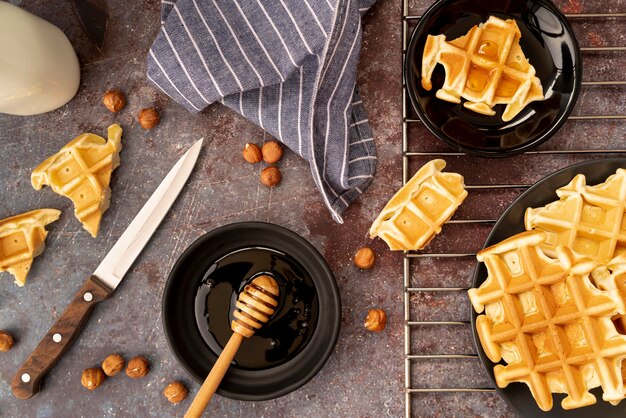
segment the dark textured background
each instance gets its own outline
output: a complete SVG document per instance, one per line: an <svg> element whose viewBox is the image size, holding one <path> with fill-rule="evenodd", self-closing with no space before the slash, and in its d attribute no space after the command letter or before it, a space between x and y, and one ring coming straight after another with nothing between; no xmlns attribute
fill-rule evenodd
<svg viewBox="0 0 626 418"><path fill-rule="evenodd" d="M362 96L375 134L379 155L378 173L368 192L347 211L343 226L333 223L311 179L307 163L288 150L280 164L284 179L279 188L269 190L257 182L261 166L244 164L239 153L245 142L261 142L269 138L258 128L219 104L198 115L190 115L145 81L145 55L159 28L159 1L149 0L138 2L108 1L110 18L104 53L99 53L84 37L69 2L22 1L15 3L61 27L76 49L81 63L81 87L76 97L66 106L44 115L25 117L0 115L0 218L44 206L64 210L60 220L51 226L45 253L36 259L25 288L18 288L8 273L0 276L0 329L8 329L18 340L9 353L0 353L0 416L15 417L118 416L122 417L182 415L191 400L170 406L160 393L170 380L181 379L195 395L198 385L190 380L169 351L161 326L160 301L166 276L178 256L194 240L208 230L231 222L253 220L274 222L302 234L323 253L336 275L343 302L343 326L335 352L321 372L305 387L274 401L250 403L215 397L209 408L212 416L400 416L404 415L402 254L388 252L380 239L370 243L366 233L372 220L401 183L401 2L380 0L365 17L363 50L359 73ZM12 397L8 381L65 307L76 290L103 257L184 150L201 136L207 141L196 170L172 210L114 295L97 309L80 338L49 375L41 394L23 402ZM100 236L93 240L74 217L71 202L47 190L36 192L30 185L30 172L35 166L84 130L105 136L108 124L119 122L124 129L121 165L113 174L111 207L102 220ZM462 157L448 158L449 168L464 174L468 184L533 182L560 167L593 157L551 156L522 156L499 161ZM413 409L416 416L503 416L513 414L494 393L472 394L413 395ZM624 147L626 128L623 122L570 122L551 140L541 146L545 149ZM414 361L412 380L415 387L491 385L478 361ZM79 385L82 369L93 366L114 351L128 358L141 353L150 359L152 370L146 378L135 380L122 376L113 377L93 393ZM411 264L413 286L467 286L472 278L473 260L424 260ZM415 329L412 337L413 353L474 353L469 327ZM455 320L470 318L466 295L421 294L412 298L412 319ZM622 87L591 87L583 89L574 114L626 114L626 100ZM581 20L573 23L582 46L626 45L623 20ZM467 227L450 224L428 249L435 251L473 252L480 248L491 226ZM520 191L471 193L456 218L496 218ZM626 56L622 53L585 53L585 79L623 80ZM626 0L562 0L558 3L566 12L626 11ZM446 147L417 124L409 129L411 150L445 151ZM361 326L368 307L383 307L389 314L388 328L381 334L369 334ZM379 257L375 269L360 273L350 262L355 249L366 244L372 245ZM126 109L114 116L99 103L104 91L115 86L125 91L128 101ZM140 108L156 105L163 118L157 129L146 132L133 120ZM411 14L419 14L432 2L425 0L413 0ZM411 172L415 171L427 158L411 160Z"/></svg>

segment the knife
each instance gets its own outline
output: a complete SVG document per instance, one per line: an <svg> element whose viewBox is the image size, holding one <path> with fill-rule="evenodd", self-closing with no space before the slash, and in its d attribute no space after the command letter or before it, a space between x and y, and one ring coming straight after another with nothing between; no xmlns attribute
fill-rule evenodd
<svg viewBox="0 0 626 418"><path fill-rule="evenodd" d="M90 41L96 46L98 50L102 51L104 43L107 20L106 5L105 0L73 0L72 3L80 24Z"/></svg>
<svg viewBox="0 0 626 418"><path fill-rule="evenodd" d="M72 301L17 372L11 383L12 391L17 398L27 399L39 392L41 381L44 376L69 348L84 326L96 304L107 298L116 288L159 225L187 181L198 158L203 140L200 139L185 153L167 175L93 273L75 295Z"/></svg>

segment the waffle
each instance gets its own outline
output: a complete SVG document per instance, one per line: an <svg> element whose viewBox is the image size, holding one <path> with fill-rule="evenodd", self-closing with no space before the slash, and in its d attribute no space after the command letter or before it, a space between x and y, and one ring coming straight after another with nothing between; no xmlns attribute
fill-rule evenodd
<svg viewBox="0 0 626 418"><path fill-rule="evenodd" d="M547 235L540 231L525 231L478 253L478 261L484 261L488 271L488 279L477 289L470 289L469 295L475 310L480 314L476 321L477 333L487 356L495 363L504 360L507 364L498 364L493 368L498 387L505 387L512 382L522 382L528 385L539 407L546 412L554 407L551 393L567 393L561 404L564 409L572 409L594 404L597 398L588 391L601 385L604 399L616 405L624 396L624 385L621 373L622 360L626 355L626 336L619 335L611 318L618 310L612 297L592 284L588 275L597 265L592 258L579 255L564 246L556 247L557 258L548 258L540 248Z"/></svg>
<svg viewBox="0 0 626 418"><path fill-rule="evenodd" d="M45 226L57 220L62 212L54 209L39 209L0 220L0 272L7 271L13 275L18 286L24 285L34 257L42 253L44 249L47 233Z"/></svg>
<svg viewBox="0 0 626 418"><path fill-rule="evenodd" d="M626 317L621 316L626 314L626 255L622 254L614 258L605 265L601 265L592 272L592 279L596 287L609 293L615 301L618 307L619 315L613 319L622 322L622 326L617 328L623 335L626 330L623 325L626 325Z"/></svg>
<svg viewBox="0 0 626 418"><path fill-rule="evenodd" d="M527 230L535 229L543 231L548 235L542 248L547 255L554 257L557 245L564 245L581 254L591 256L600 264L606 264L616 256L626 252L626 224L625 219L626 191L626 170L619 169L603 183L593 186L587 186L585 175L577 175L570 183L555 192L561 199L539 208L528 208L525 214L525 226Z"/></svg>
<svg viewBox="0 0 626 418"><path fill-rule="evenodd" d="M542 86L534 68L526 58L519 43L521 34L516 22L512 20L503 20L491 15L486 22L471 28L467 34L447 42L445 35L428 35L424 48L421 72L421 83L423 88L429 91L433 88L431 79L434 69L438 63L443 65L446 75L442 88L436 92L436 98L453 103L461 103L461 98L466 99L464 107L478 113L491 116L495 115L494 106L498 104L507 104L501 119L506 122L511 120L530 102L544 99Z"/></svg>
<svg viewBox="0 0 626 418"><path fill-rule="evenodd" d="M441 173L446 164L444 160L436 159L425 164L391 199L383 209L370 228L370 234L371 238L378 236L386 242L391 250L418 250L424 248L437 233L441 232L441 227L454 213L467 195L461 175L454 173Z"/></svg>
<svg viewBox="0 0 626 418"><path fill-rule="evenodd" d="M63 147L60 151L43 162L34 170L31 176L31 181L34 188L39 191L44 185L50 186L54 192L71 199L75 207L75 216L82 222L83 226L93 237L97 236L102 215L109 207L111 191L109 185L112 171L119 166L119 153L122 147L121 142L122 129L119 125L115 124L108 127L108 141L97 135L89 133L82 134Z"/></svg>

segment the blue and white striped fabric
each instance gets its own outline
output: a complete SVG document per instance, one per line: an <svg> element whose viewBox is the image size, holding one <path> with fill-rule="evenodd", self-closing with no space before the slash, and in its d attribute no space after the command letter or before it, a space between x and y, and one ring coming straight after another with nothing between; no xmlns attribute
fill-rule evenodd
<svg viewBox="0 0 626 418"><path fill-rule="evenodd" d="M376 167L377 158L372 134L355 81L361 41L361 17L376 0L162 0L162 27L148 54L147 77L159 88L190 111L197 112L218 100L258 125L310 162L313 177L335 221L342 222L342 213L371 183Z"/></svg>

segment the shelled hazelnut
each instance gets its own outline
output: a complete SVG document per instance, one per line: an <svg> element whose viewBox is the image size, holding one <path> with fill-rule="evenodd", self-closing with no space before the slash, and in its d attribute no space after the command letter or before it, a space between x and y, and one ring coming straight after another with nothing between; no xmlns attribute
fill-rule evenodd
<svg viewBox="0 0 626 418"><path fill-rule="evenodd" d="M263 160L269 164L274 164L278 162L282 158L283 154L283 149L277 141L269 141L263 144L262 151Z"/></svg>
<svg viewBox="0 0 626 418"><path fill-rule="evenodd" d="M375 263L376 256L374 252L370 247L364 247L359 249L356 253L354 257L354 264L359 268L364 270L369 269L373 267Z"/></svg>
<svg viewBox="0 0 626 418"><path fill-rule="evenodd" d="M5 352L9 351L13 346L14 344L14 340L12 336L7 332L3 330L0 330L0 351Z"/></svg>
<svg viewBox="0 0 626 418"><path fill-rule="evenodd" d="M149 130L153 128L158 125L160 121L160 117L157 111L153 108L147 108L141 110L138 117L138 121L142 128Z"/></svg>
<svg viewBox="0 0 626 418"><path fill-rule="evenodd" d="M122 370L123 370L125 365L125 361L121 355L117 354L112 354L106 357L102 363L102 368L104 372L107 376L113 376L117 374Z"/></svg>
<svg viewBox="0 0 626 418"><path fill-rule="evenodd" d="M253 143L247 143L243 149L243 157L247 162L252 164L260 162L263 159L262 152L258 145Z"/></svg>
<svg viewBox="0 0 626 418"><path fill-rule="evenodd" d="M81 379L81 384L86 388L90 390L94 390L98 387L104 382L105 378L104 372L99 368L88 368L83 371Z"/></svg>
<svg viewBox="0 0 626 418"><path fill-rule="evenodd" d="M368 311L368 313L364 325L367 330L374 332L379 332L383 331L386 325L386 312L382 309L372 309Z"/></svg>
<svg viewBox="0 0 626 418"><path fill-rule="evenodd" d="M271 166L262 170L260 177L261 183L268 187L274 187L278 185L282 180L282 176L280 171L277 167Z"/></svg>
<svg viewBox="0 0 626 418"><path fill-rule="evenodd" d="M106 92L103 97L102 101L105 107L111 112L116 113L123 109L127 103L124 94L120 91L115 89L111 89Z"/></svg>
<svg viewBox="0 0 626 418"><path fill-rule="evenodd" d="M167 385L163 392L164 395L170 403L175 404L180 402L185 399L188 395L188 390L185 385L178 381L174 381Z"/></svg>
<svg viewBox="0 0 626 418"><path fill-rule="evenodd" d="M126 369L126 373L129 377L134 378L139 378L143 377L148 374L149 370L149 365L148 361L145 357L141 356L136 356L129 361Z"/></svg>

